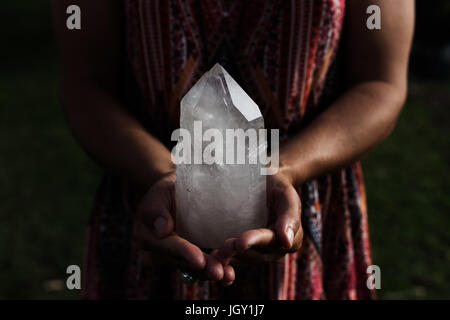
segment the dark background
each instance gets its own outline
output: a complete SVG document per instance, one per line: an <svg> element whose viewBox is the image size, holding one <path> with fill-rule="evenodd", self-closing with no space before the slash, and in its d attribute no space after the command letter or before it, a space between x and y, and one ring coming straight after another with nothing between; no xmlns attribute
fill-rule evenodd
<svg viewBox="0 0 450 320"><path fill-rule="evenodd" d="M87 221L100 172L82 151L70 134L60 109L58 93L59 78L57 53L51 23L50 2L44 0L27 2L3 1L1 5L0 29L2 42L0 53L0 298L44 298L77 298L79 293L65 289L65 269L71 264L81 265ZM411 63L410 87L408 100L393 134L363 161L368 200L373 261L382 268L382 289L378 291L378 297L384 299L413 298L450 298L450 174L450 1L432 1L418 0L417 27Z"/></svg>

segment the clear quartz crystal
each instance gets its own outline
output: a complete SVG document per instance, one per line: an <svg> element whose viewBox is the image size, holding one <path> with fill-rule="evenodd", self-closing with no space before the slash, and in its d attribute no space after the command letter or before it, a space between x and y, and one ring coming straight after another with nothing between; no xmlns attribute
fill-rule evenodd
<svg viewBox="0 0 450 320"><path fill-rule="evenodd" d="M192 163L194 163L194 140L201 141L202 151L211 141L203 141L201 136L194 137L194 121L202 121L202 133L211 128L220 130L223 138L223 164L177 164L176 173L176 233L202 248L218 248L227 238L239 236L243 232L250 229L265 227L267 222L266 197L266 176L261 174L261 165L258 158L258 164L249 164L249 155L266 150L267 142L259 139L253 149L247 142L245 150L245 164L227 164L225 160L227 151L225 129L253 129L257 132L264 127L264 120L258 107L221 65L216 64L211 70L205 73L183 98L181 102L181 108L180 127L188 130L191 135L191 145ZM235 142L234 153L236 158L237 147Z"/></svg>

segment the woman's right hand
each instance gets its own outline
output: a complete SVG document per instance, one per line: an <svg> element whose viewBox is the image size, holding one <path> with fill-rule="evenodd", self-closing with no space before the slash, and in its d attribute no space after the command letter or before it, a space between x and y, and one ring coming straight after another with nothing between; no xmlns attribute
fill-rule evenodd
<svg viewBox="0 0 450 320"><path fill-rule="evenodd" d="M215 252L207 254L198 247L178 235L174 232L175 216L175 173L171 173L163 177L153 184L143 197L138 207L134 230L134 235L141 249L150 251L153 254L159 255L163 261L170 263L178 268L191 274L198 279L206 280L221 281L223 285L231 285L235 278L234 268L230 265L223 266L221 262L214 256Z"/></svg>

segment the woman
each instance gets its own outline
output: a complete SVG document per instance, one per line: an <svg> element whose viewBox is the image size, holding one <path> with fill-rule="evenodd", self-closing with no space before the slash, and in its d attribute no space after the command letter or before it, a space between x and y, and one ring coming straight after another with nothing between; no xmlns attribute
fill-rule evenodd
<svg viewBox="0 0 450 320"><path fill-rule="evenodd" d="M374 297L374 292L367 287L367 266L371 264L364 187L359 159L390 134L403 105L407 89L407 67L413 29L414 1L348 0L236 1L80 0L82 30L72 31L65 28L66 10L71 1L55 1L54 12L63 63L63 106L73 133L87 153L106 170L91 218L83 288L85 298L181 298L366 299ZM189 88L216 62L220 62L257 103L263 112L267 127L281 129L280 171L268 179L268 202L273 222L266 228L247 231L238 237L226 240L219 249L206 253L174 233L173 184L176 178L170 155L170 134L179 124L179 101ZM374 3L381 8L381 30L368 30L366 8ZM180 280L181 269L200 279L192 284ZM133 78L139 90L133 93ZM131 67L131 78L127 72L128 63Z"/></svg>

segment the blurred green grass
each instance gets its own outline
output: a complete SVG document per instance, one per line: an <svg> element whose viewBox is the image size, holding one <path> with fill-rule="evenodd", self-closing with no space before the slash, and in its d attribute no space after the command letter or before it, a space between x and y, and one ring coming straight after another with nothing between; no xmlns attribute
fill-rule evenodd
<svg viewBox="0 0 450 320"><path fill-rule="evenodd" d="M0 213L0 298L31 298L76 297L76 292L62 291L58 293L46 292L44 286L46 281L65 278L66 267L71 264L81 264L84 239L90 209L99 174L98 170L84 154L69 133L59 107L57 89L58 78L54 61L44 61L31 68L20 72L2 73L0 77L0 103L1 107L0 122Z"/></svg>
<svg viewBox="0 0 450 320"><path fill-rule="evenodd" d="M450 298L450 235L447 230L450 223L450 148L450 83L446 81L436 82L416 81L411 81L409 97L393 134L363 161L363 165L368 196L369 218L374 261L382 270L382 289L379 293L379 298Z"/></svg>
<svg viewBox="0 0 450 320"><path fill-rule="evenodd" d="M81 265L88 217L100 172L85 155L70 134L59 106L58 91L59 76L57 58L51 32L48 1L35 1L22 8L13 2L2 5L5 13L3 21L13 23L14 33L7 35L8 50L3 50L0 62L0 294L0 299L75 299L80 293L64 289L66 267L71 264ZM447 229L450 224L450 150L450 97L449 82L427 82L415 80L411 84L410 96L392 136L370 154L363 162L368 199L370 228L374 263L382 268L382 289L378 291L378 297L383 299L416 298L450 298L450 234ZM15 19L19 14L25 15L28 19Z"/></svg>

